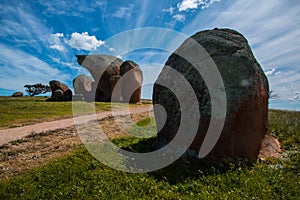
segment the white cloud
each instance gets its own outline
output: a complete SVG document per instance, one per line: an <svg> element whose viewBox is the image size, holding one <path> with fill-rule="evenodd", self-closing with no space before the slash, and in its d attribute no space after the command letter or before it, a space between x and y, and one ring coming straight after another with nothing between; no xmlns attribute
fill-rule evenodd
<svg viewBox="0 0 300 200"><path fill-rule="evenodd" d="M109 51L111 52L115 52L117 50L113 49L115 48L109 47Z"/></svg>
<svg viewBox="0 0 300 200"><path fill-rule="evenodd" d="M58 45L50 45L50 46L51 49L55 49L59 51L64 51L64 46Z"/></svg>
<svg viewBox="0 0 300 200"><path fill-rule="evenodd" d="M65 49L61 41L61 38L65 37L64 36L64 34L62 33L54 33L56 34L51 34L51 38L50 36L49 43L51 44L50 47L51 49L55 49L59 51L64 51Z"/></svg>
<svg viewBox="0 0 300 200"><path fill-rule="evenodd" d="M0 18L0 37L7 40L10 40L10 42L16 42L16 47L24 46L34 48L38 51L42 52L43 48L48 46L48 39L50 32L48 28L43 21L32 13L30 8L26 7L20 7L13 5L4 5L0 10L0 15L6 17Z"/></svg>
<svg viewBox="0 0 300 200"><path fill-rule="evenodd" d="M211 17L215 19L205 26L210 28L219 27L229 27L237 30L242 33L248 40L253 49L256 58L261 62L263 67L268 70L274 68L274 67L295 65L299 60L299 55L295 54L295 52L300 52L300 32L298 20L300 16L299 9L299 5L293 5L293 3L287 4L281 1L275 1L271 3L267 1L251 0L253 1L240 0L227 5L228 7L223 9ZM199 26L197 21L201 20L201 16L199 16L188 26L192 30ZM252 12L255 11L255 16Z"/></svg>
<svg viewBox="0 0 300 200"><path fill-rule="evenodd" d="M293 100L300 100L300 95L299 94L295 94L295 97L294 95Z"/></svg>
<svg viewBox="0 0 300 200"><path fill-rule="evenodd" d="M37 83L40 82L47 85L50 79L58 79L61 81L69 80L69 75L47 63L49 56L57 52L49 51L50 48L60 50L63 48L63 40L60 44L58 40L52 38L60 38L64 36L60 33L52 35L48 25L45 22L40 15L37 16L32 12L31 3L24 3L21 5L13 2L0 8L0 12L5 18L0 19L0 36L6 44L0 43L1 52L0 65L0 88L12 90L18 90L22 91L25 84ZM58 52L60 56L65 56L65 53Z"/></svg>
<svg viewBox="0 0 300 200"><path fill-rule="evenodd" d="M198 0L183 0L182 2L177 5L177 6L179 10L180 11L184 11L190 9L194 9L198 8L199 4L198 5Z"/></svg>
<svg viewBox="0 0 300 200"><path fill-rule="evenodd" d="M52 1L46 0L39 0L39 3L46 9L43 9L44 14L49 15L63 15L68 16L85 17L85 14L97 11L102 8L105 7L106 2L101 1L97 0L92 0L87 2L83 1L75 1L69 2L65 0L50 0Z"/></svg>
<svg viewBox="0 0 300 200"><path fill-rule="evenodd" d="M11 90L16 90L21 91L25 88L23 86L26 84L30 84L39 83L48 84L49 80L56 79L64 82L71 77L69 75L64 73L59 70L52 67L47 63L35 56L31 55L24 51L13 48L8 47L0 43L1 52L0 63L1 63L0 70L1 70L0 77L0 88Z"/></svg>
<svg viewBox="0 0 300 200"><path fill-rule="evenodd" d="M56 33L54 34L51 35L58 38L63 37L64 37L64 34L62 33Z"/></svg>
<svg viewBox="0 0 300 200"><path fill-rule="evenodd" d="M124 6L117 8L119 9L115 11L117 12L113 13L112 17L113 15L113 17L122 18L127 17L131 17L131 16L134 6L133 4L129 4L128 6Z"/></svg>
<svg viewBox="0 0 300 200"><path fill-rule="evenodd" d="M293 86L282 86L284 87L279 87L276 91L274 90L278 95L276 99L278 100L287 101L287 100L292 101L299 101L300 99L300 94L297 92L295 92L295 87Z"/></svg>
<svg viewBox="0 0 300 200"><path fill-rule="evenodd" d="M295 95L295 91L298 91L300 88L300 75L299 70L290 70L288 71L283 71L279 74L275 76L269 76L270 89L275 92L279 94L279 100L287 100L292 99Z"/></svg>
<svg viewBox="0 0 300 200"><path fill-rule="evenodd" d="M94 50L103 45L105 45L105 41L99 40L93 35L89 35L89 33L87 32L80 33L74 32L69 39L65 38L63 33L59 33L51 34L51 36L49 40L50 46L50 48L55 49L59 51L64 51L68 48L65 47L66 44L70 46L79 50L86 50L91 51L89 50Z"/></svg>
<svg viewBox="0 0 300 200"><path fill-rule="evenodd" d="M59 58L57 58L51 57L52 61L59 64L60 65L69 67L70 69L79 70L81 67L76 63L78 62L67 62L63 61Z"/></svg>
<svg viewBox="0 0 300 200"><path fill-rule="evenodd" d="M274 68L271 70L269 70L264 73L268 76L271 76L275 74L276 69Z"/></svg>
<svg viewBox="0 0 300 200"><path fill-rule="evenodd" d="M268 76L275 76L280 74L283 72L276 70L278 69L272 68L274 69L268 70L264 73Z"/></svg>
<svg viewBox="0 0 300 200"><path fill-rule="evenodd" d="M163 12L166 12L172 15L173 15L173 14L175 10L175 8L174 7L170 7L166 9L162 9Z"/></svg>
<svg viewBox="0 0 300 200"><path fill-rule="evenodd" d="M275 75L278 75L282 73L281 71L277 71L276 70Z"/></svg>
<svg viewBox="0 0 300 200"><path fill-rule="evenodd" d="M85 50L89 51L91 50L95 50L99 47L105 44L105 42L97 39L95 36L91 36L87 33L89 32L84 32L80 34L81 33L74 32L76 33L72 33L70 40L67 41L67 42L70 46L79 50Z"/></svg>
<svg viewBox="0 0 300 200"><path fill-rule="evenodd" d="M179 22L184 22L186 18L186 16L181 14L176 14L175 16L174 14L172 18Z"/></svg>
<svg viewBox="0 0 300 200"><path fill-rule="evenodd" d="M270 82L272 87L277 88L285 86L288 87L292 85L297 85L297 89L300 89L300 75L299 70L288 70L280 73L276 76L270 76L269 78L269 82Z"/></svg>
<svg viewBox="0 0 300 200"><path fill-rule="evenodd" d="M215 2L219 2L221 0L183 0L182 2L177 4L177 7L179 11L185 11L191 9L198 9L196 8L201 7L201 9L203 9L207 8L212 4Z"/></svg>

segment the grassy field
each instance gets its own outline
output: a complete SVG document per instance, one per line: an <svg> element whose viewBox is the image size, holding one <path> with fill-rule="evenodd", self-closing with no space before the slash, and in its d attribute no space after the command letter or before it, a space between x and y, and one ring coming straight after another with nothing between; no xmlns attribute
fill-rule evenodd
<svg viewBox="0 0 300 200"><path fill-rule="evenodd" d="M270 159L263 162L251 163L239 161L231 162L227 161L211 164L203 162L197 165L188 163L180 159L171 165L156 172L140 174L133 174L116 171L102 164L96 160L83 148L68 156L52 161L46 165L29 171L29 172L14 178L0 181L0 199L299 199L300 193L300 157L299 152L300 112L292 112L269 110L271 133L281 141L283 151L281 159ZM112 141L116 144L132 151L139 152L150 151L153 139L121 138ZM139 122L140 126L149 124L151 120L147 119ZM149 130L134 129L131 130L148 134ZM153 123L148 129L155 131Z"/></svg>
<svg viewBox="0 0 300 200"><path fill-rule="evenodd" d="M47 102L45 97L19 97L15 98L9 97L0 97L0 128L8 128L37 123L52 120L64 118L72 117L72 102ZM102 111L106 111L111 110L111 103L96 102L95 104L96 112ZM90 110L92 109L85 107L88 105L85 103L81 105L81 110ZM80 104L80 102L77 103Z"/></svg>

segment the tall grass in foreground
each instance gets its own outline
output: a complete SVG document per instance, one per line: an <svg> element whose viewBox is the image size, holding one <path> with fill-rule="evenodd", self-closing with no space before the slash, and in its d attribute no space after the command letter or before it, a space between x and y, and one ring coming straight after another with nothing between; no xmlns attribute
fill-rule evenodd
<svg viewBox="0 0 300 200"><path fill-rule="evenodd" d="M204 162L200 165L194 165L180 159L171 165L156 172L140 174L133 174L116 171L110 168L105 166L93 158L85 149L81 149L71 155L53 161L44 166L31 170L27 173L8 180L2 180L0 183L0 199L105 199L299 199L300 179L299 133L300 127L300 112L289 112L270 110L270 128L273 134L278 137L282 145L284 155L282 159L269 159L262 163L250 163L239 161L231 162L225 161L213 164L208 164ZM114 140L114 143L129 150L138 152L150 150L153 139L122 138ZM139 125L144 125L148 124L149 120L145 120Z"/></svg>

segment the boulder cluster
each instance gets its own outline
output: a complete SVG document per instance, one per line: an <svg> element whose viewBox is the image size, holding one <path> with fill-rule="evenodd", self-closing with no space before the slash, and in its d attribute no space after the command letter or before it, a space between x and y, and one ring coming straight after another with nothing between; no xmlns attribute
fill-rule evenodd
<svg viewBox="0 0 300 200"><path fill-rule="evenodd" d="M48 101L83 101L114 102L141 103L141 92L142 88L143 74L139 66L134 62L129 60L124 62L120 59L110 55L76 55L78 63L89 71L92 77L82 74L79 75L73 79L74 95L67 85L56 80L53 80L49 82L52 94Z"/></svg>
<svg viewBox="0 0 300 200"><path fill-rule="evenodd" d="M268 125L268 101L269 87L267 78L258 62L255 58L245 37L237 31L229 29L215 29L198 32L189 38L170 56L154 85L153 92L153 98L154 111L158 132L155 144L155 149L159 149L169 144L176 137L179 130L187 130L181 141L177 141L178 149L183 149L184 143L189 142L188 147L184 155L190 158L197 158L202 148L208 149L209 144L214 143L205 156L214 159L233 158L231 159L242 158L250 160L255 160L260 156L266 157L279 155L280 145L278 141L271 136ZM65 84L55 80L49 82L52 92L51 101L64 101L77 100L111 102L140 103L143 75L139 66L134 62L129 60L125 61L110 55L76 55L78 64L89 70L92 77L81 74L74 78L73 83L75 96ZM189 137L189 129L195 130L195 137L188 141L184 139ZM215 79L217 73L221 76L220 80ZM16 93L12 96L22 96L22 93ZM210 134L208 138L208 130L212 130ZM191 101L193 94L195 101ZM169 83L164 86L160 83ZM188 119L183 120L183 116ZM221 134L216 134L219 130Z"/></svg>
<svg viewBox="0 0 300 200"><path fill-rule="evenodd" d="M73 81L74 91L76 95L82 95L85 101L118 102L137 103L141 103L141 92L142 86L143 76L142 72L140 68L135 62L131 61L123 61L116 57L109 55L76 55L78 63L89 71L93 78L87 76L82 74L76 77Z"/></svg>

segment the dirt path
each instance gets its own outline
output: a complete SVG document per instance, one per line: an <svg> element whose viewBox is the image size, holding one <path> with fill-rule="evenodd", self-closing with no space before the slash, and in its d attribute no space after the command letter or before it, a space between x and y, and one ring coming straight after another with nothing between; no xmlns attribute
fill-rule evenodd
<svg viewBox="0 0 300 200"><path fill-rule="evenodd" d="M72 119L68 119L67 123L61 126L62 122L66 122L66 120L58 120L54 125L56 126L48 128L42 123L30 126L31 128L26 137L22 132L17 133L18 137L23 137L17 140L17 137L9 137L14 139L10 142L0 146L0 180L9 178L25 172L35 167L44 165L53 160L69 154L82 147L83 145L77 131L77 127L73 125ZM130 136L123 128L117 125L115 118L111 116L111 112L103 112L98 115L98 126L100 126L109 139L120 137L125 137ZM150 106L143 106L145 105L130 109L131 119L135 122L153 115L153 112L149 113ZM81 126L93 131L95 123L90 123L85 120ZM125 112L118 112L121 121L127 122L128 118L122 114ZM34 130L43 132L30 132L34 127L38 127ZM20 127L24 130L29 128L27 127ZM13 130L23 130L18 128L19 129L14 128ZM59 127L65 127L63 128L57 128ZM54 129L56 130L49 130Z"/></svg>
<svg viewBox="0 0 300 200"><path fill-rule="evenodd" d="M53 131L58 129L62 129L73 126L76 121L76 125L81 124L85 124L95 119L96 115L84 115L86 116L81 116L77 117L64 119L48 122L46 122L30 125L15 128L3 129L5 130L0 130L0 146L1 146L8 143L9 142L19 140L31 134L40 133L49 131ZM129 112L132 114L140 113L148 111L151 109L151 105L147 104L143 105L142 105L135 107L131 107ZM102 112L97 114L98 121L99 120L100 120L107 117L112 116L112 112L110 111L105 111L107 112ZM114 115L125 115L129 111L125 110L115 112Z"/></svg>

